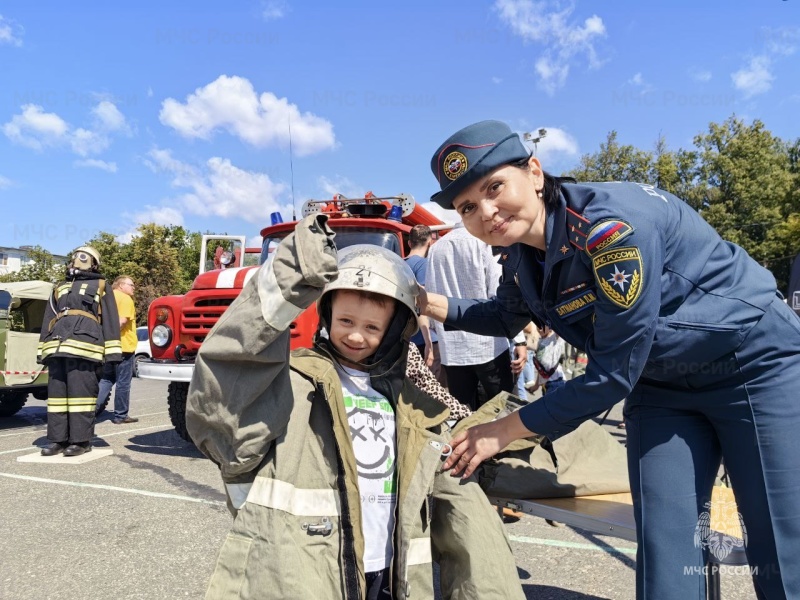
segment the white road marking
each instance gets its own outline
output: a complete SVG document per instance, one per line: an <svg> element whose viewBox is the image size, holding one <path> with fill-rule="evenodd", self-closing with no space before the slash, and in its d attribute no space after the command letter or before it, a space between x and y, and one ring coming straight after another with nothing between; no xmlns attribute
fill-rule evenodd
<svg viewBox="0 0 800 600"><path fill-rule="evenodd" d="M636 548L631 548L611 546L599 546L590 544L553 540L548 539L509 535L511 541L530 544L560 547L564 548L607 552L611 554L617 553L622 554L636 554Z"/></svg>
<svg viewBox="0 0 800 600"><path fill-rule="evenodd" d="M0 476L15 479L44 483L62 485L85 488L99 489L146 496L165 499L179 500L191 502L207 504L215 506L226 506L225 502L219 501L207 500L199 498L154 492L99 484L95 484L57 480L13 474L0 472Z"/></svg>

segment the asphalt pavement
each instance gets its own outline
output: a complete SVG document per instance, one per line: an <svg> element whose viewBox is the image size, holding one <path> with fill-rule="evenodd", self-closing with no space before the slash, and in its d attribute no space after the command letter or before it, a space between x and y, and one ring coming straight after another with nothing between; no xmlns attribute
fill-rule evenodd
<svg viewBox="0 0 800 600"><path fill-rule="evenodd" d="M19 463L18 457L30 455L46 443L46 405L32 398L14 418L0 419L0 600L170 600L202 598L219 549L231 522L217 468L173 432L167 412L165 382L133 379L130 415L140 418L137 424L113 425L109 411L97 421L95 446L113 449L113 455L81 464ZM560 600L597 599L634 599L635 543L548 524L542 519L525 516L517 522L506 524L527 598ZM747 575L723 574L722 597L727 600L756 598ZM604 426L624 444L624 430L617 428L622 408L615 406Z"/></svg>

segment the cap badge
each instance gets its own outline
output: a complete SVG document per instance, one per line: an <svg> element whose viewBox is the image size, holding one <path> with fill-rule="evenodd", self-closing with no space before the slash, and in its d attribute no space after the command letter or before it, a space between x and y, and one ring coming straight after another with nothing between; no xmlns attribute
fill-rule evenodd
<svg viewBox="0 0 800 600"><path fill-rule="evenodd" d="M450 180L453 181L465 173L468 167L466 155L458 151L453 151L444 158L443 168L445 176Z"/></svg>

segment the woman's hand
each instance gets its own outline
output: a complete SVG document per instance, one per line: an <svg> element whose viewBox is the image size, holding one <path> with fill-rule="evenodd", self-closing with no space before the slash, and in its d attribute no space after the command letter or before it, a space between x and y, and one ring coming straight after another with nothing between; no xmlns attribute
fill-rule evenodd
<svg viewBox="0 0 800 600"><path fill-rule="evenodd" d="M452 468L451 476L457 476L461 474L462 478L469 478L482 462L498 453L515 440L532 436L534 432L530 431L523 425L517 411L507 416L492 422L474 426L456 435L451 441L452 453L446 460L443 466L444 471Z"/></svg>

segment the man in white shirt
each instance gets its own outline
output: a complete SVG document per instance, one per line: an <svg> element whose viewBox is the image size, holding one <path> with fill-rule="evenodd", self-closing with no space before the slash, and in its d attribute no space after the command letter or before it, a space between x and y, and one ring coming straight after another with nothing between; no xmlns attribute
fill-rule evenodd
<svg viewBox="0 0 800 600"><path fill-rule="evenodd" d="M512 392L514 388L508 338L483 336L455 330L445 331L442 323L431 321L434 325L438 339L442 365L446 372L449 391L454 397L474 410L479 407L478 384L483 385L486 400L503 391ZM428 291L452 297L484 299L494 296L502 274L502 269L493 255L490 247L467 232L460 222L432 246L429 252L426 285Z"/></svg>

